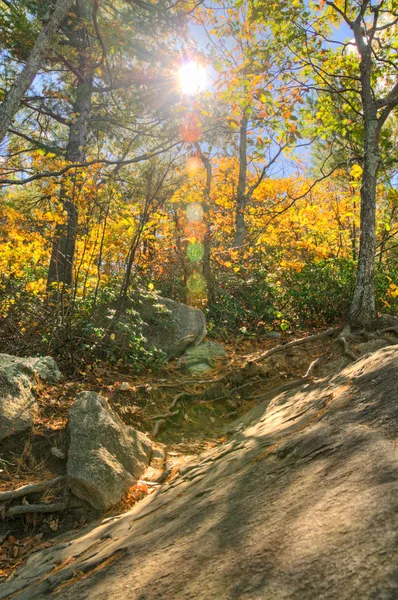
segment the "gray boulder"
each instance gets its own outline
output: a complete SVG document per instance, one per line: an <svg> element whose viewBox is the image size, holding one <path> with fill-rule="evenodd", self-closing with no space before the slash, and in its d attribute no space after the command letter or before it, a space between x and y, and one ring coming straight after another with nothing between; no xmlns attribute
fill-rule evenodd
<svg viewBox="0 0 398 600"><path fill-rule="evenodd" d="M212 341L206 341L196 346L189 348L179 360L177 364L192 373L202 373L211 370L215 367L216 360L227 355L222 345Z"/></svg>
<svg viewBox="0 0 398 600"><path fill-rule="evenodd" d="M69 438L69 447L67 465L68 482L72 492L98 510L104 511L121 500L122 496L142 474L149 462L151 454L151 442L145 435L125 425L111 409L105 398L93 392L82 392L77 397L69 412L68 428Z"/></svg>
<svg viewBox="0 0 398 600"><path fill-rule="evenodd" d="M166 298L158 297L157 299L147 298L143 300L139 310L140 315L144 323L142 332L147 342L148 347L153 346L161 350L170 358L181 356L188 347L200 344L206 335L206 321L203 312L199 309Z"/></svg>
<svg viewBox="0 0 398 600"><path fill-rule="evenodd" d="M32 428L37 409L37 404L33 392L36 378L49 383L55 383L61 379L61 374L54 360L48 357L22 358L0 353L0 441L12 435Z"/></svg>

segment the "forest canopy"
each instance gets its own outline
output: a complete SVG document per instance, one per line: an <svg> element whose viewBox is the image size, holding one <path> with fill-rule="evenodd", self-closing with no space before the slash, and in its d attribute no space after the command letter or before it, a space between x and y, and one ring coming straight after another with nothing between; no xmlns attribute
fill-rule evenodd
<svg viewBox="0 0 398 600"><path fill-rule="evenodd" d="M260 336L272 329L316 328L339 322L366 329L379 312L398 313L398 78L398 4L396 0L276 1L261 0L226 2L147 0L0 0L0 237L0 326L4 352L15 354L51 354L74 370L96 360L123 361L138 369L163 358L144 346L135 304L138 298L157 294L203 308L210 334L218 338Z"/></svg>

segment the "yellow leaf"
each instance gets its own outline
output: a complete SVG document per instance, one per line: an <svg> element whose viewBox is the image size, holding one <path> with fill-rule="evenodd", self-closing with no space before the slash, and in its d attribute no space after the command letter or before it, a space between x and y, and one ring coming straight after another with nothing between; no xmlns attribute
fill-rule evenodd
<svg viewBox="0 0 398 600"><path fill-rule="evenodd" d="M361 177L363 170L360 165L356 164L354 164L351 169L350 172L351 177L354 179L358 179Z"/></svg>

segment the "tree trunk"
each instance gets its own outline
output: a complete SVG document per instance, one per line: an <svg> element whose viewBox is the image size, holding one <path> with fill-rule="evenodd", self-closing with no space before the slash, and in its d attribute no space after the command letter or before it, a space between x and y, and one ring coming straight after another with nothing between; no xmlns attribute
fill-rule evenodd
<svg viewBox="0 0 398 600"><path fill-rule="evenodd" d="M55 35L60 25L65 18L73 3L73 0L58 0L53 11L42 28L25 66L12 85L5 98L0 108L0 144L6 135L14 117L18 111L21 103L22 98L26 92L30 87L50 48Z"/></svg>
<svg viewBox="0 0 398 600"><path fill-rule="evenodd" d="M77 234L78 216L78 210L76 204L76 197L79 193L79 184L75 175L74 181L68 181L69 186L65 185L67 180L61 181L60 200L67 214L65 224L57 224L54 236L52 251L48 274L47 283L48 289L54 283L61 283L67 286L71 286L73 282L73 268ZM73 111L76 116L70 126L69 137L66 154L66 159L74 163L81 163L85 161L89 120L91 108L92 86L92 76L87 74L88 58L86 51L89 44L87 34L84 29L80 35L84 36L85 46L79 56L79 72L86 76L78 81ZM84 17L83 2L78 0L78 15Z"/></svg>
<svg viewBox="0 0 398 600"><path fill-rule="evenodd" d="M360 217L360 242L356 285L353 299L349 310L348 321L352 326L364 328L376 317L374 290L374 269L376 242L376 200L377 178L380 161L379 141L380 137L380 125L377 115L377 109L371 85L372 60L369 48L362 49L360 69L361 79L361 94L363 110L364 128L364 165L362 177Z"/></svg>
<svg viewBox="0 0 398 600"><path fill-rule="evenodd" d="M237 191L236 204L235 231L235 236L233 244L234 247L239 247L243 245L246 235L245 211L246 207L246 197L245 193L247 176L247 137L248 117L244 114L241 121L239 140L239 175Z"/></svg>

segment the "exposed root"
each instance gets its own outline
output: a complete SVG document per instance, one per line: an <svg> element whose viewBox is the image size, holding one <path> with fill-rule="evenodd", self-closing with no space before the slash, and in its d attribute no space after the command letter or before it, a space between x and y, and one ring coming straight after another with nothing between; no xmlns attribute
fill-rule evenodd
<svg viewBox="0 0 398 600"><path fill-rule="evenodd" d="M61 512L67 509L67 502L57 502L59 503L45 504L27 504L10 507L5 513L5 518L10 518L23 515L34 513L46 513Z"/></svg>
<svg viewBox="0 0 398 600"><path fill-rule="evenodd" d="M289 348L300 345L319 340L327 337L331 337L343 329L339 327L337 328L333 328L320 333L298 339L291 342L274 347L267 351L253 357L253 360L263 360L276 353L284 351Z"/></svg>
<svg viewBox="0 0 398 600"><path fill-rule="evenodd" d="M355 361L360 357L354 353L350 348L346 338L342 335L341 335L335 340L340 343L342 343L341 344L343 348L343 355L347 356L349 358L353 361Z"/></svg>
<svg viewBox="0 0 398 600"><path fill-rule="evenodd" d="M13 500L24 496L41 492L60 483L64 481L65 478L61 476L56 478L36 483L25 485L17 489L3 492L0 492L0 502L8 502Z"/></svg>
<svg viewBox="0 0 398 600"><path fill-rule="evenodd" d="M166 420L164 419L159 419L161 420L157 420L153 428L152 434L154 438L158 435L160 429L164 424L165 426Z"/></svg>
<svg viewBox="0 0 398 600"><path fill-rule="evenodd" d="M305 374L303 379L305 380L310 378L313 376L313 372L316 366L323 362L326 358L326 353L322 355L321 355L312 361L307 370Z"/></svg>
<svg viewBox="0 0 398 600"><path fill-rule="evenodd" d="M170 418L179 414L179 409L176 410L176 411L164 413L165 414L158 415L151 417L149 417L149 420L163 420L169 418Z"/></svg>
<svg viewBox="0 0 398 600"><path fill-rule="evenodd" d="M395 333L397 336L398 334L398 327L395 327L391 326L378 331L377 333L380 335L384 334L382 333L386 333L390 332Z"/></svg>

